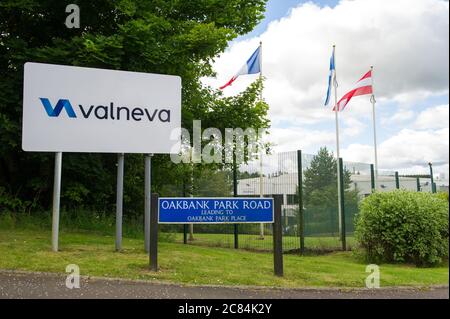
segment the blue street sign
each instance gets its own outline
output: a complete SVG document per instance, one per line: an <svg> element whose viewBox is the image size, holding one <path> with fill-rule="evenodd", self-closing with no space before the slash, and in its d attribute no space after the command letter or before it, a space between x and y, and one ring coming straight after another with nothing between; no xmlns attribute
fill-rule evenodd
<svg viewBox="0 0 450 319"><path fill-rule="evenodd" d="M205 224L224 223L273 223L273 198L159 198L158 209L159 207L159 223L168 223L173 224L180 223L184 224L189 223Z"/></svg>

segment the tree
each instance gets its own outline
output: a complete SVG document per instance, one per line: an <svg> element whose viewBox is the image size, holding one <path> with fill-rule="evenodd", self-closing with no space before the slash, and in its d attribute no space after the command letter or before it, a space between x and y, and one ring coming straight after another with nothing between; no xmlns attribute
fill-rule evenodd
<svg viewBox="0 0 450 319"><path fill-rule="evenodd" d="M224 51L229 41L252 30L263 17L266 0L231 0L227 1L207 0L180 1L176 0L1 0L0 8L0 185L5 192L23 200L36 199L40 206L45 208L49 206L53 169L53 154L24 153L21 149L21 132L23 65L28 61L122 70L180 75L183 81L182 102L182 126L191 129L193 119L204 119L211 127L232 127L236 122L236 110L229 108L218 115L211 112L211 107L218 111L220 105L239 104L240 112L237 116L248 125L256 127L265 121L265 104L249 105L247 98L262 87L262 83L256 83L236 99L225 99L214 89L201 87L200 77L215 75L211 65L215 56ZM111 154L64 154L62 191L63 205L73 207L88 203L92 208L109 211L114 203L116 155ZM143 155L126 155L124 208L132 213L143 209ZM154 172L153 181L157 192L167 180L174 180L180 185L188 170L185 166L175 167L166 156L154 156L153 161ZM64 24L66 17L65 6L71 2L81 7L80 28L67 29Z"/></svg>
<svg viewBox="0 0 450 319"><path fill-rule="evenodd" d="M228 197L232 196L233 188L233 181L231 172L224 170L212 170L208 169L203 172L202 176L195 182L196 189L195 192L195 196L210 197Z"/></svg>
<svg viewBox="0 0 450 319"><path fill-rule="evenodd" d="M337 230L338 224L338 201L337 178L337 162L333 154L324 146L313 159L309 167L304 172L303 193L303 197L305 208L306 232L330 233L334 234ZM351 190L351 172L344 168L344 200L346 211L346 225L352 226L353 230L353 214L356 213L355 208L358 202L358 194L357 190Z"/></svg>

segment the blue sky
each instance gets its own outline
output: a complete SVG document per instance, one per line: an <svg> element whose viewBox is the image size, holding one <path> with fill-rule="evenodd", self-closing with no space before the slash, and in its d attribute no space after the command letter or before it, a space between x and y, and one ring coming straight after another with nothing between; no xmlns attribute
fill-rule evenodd
<svg viewBox="0 0 450 319"><path fill-rule="evenodd" d="M315 153L321 145L336 150L334 116L329 108L323 106L327 86L328 64L332 44L336 44L337 70L339 97L346 93L360 77L374 64L374 86L377 99L376 109L380 168L410 172L426 172L429 160L439 164L435 171L448 175L448 99L449 39L448 2L441 0L391 0L389 6L378 0L319 0L315 1L283 0L268 0L265 18L253 31L232 41L225 53L217 59L215 66L218 76L214 79L207 79L205 83L216 87L226 82L241 66L259 43L263 40L263 73L266 79L264 97L270 107L269 115L272 123L271 134L278 151L301 149L309 153ZM341 156L346 160L373 162L373 129L369 96L355 97L340 115ZM224 91L224 95L234 95L245 89L255 79L256 75L240 76L231 86Z"/></svg>

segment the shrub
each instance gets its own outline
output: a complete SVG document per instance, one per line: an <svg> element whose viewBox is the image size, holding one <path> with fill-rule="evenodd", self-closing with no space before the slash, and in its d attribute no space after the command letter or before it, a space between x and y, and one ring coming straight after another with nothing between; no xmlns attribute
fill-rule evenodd
<svg viewBox="0 0 450 319"><path fill-rule="evenodd" d="M30 206L31 202L27 201L23 201L16 197L10 194L2 187L0 187L0 213L10 212L23 212Z"/></svg>
<svg viewBox="0 0 450 319"><path fill-rule="evenodd" d="M448 203L449 199L449 193L447 192L439 192L435 194L436 197L437 195L437 197L447 201Z"/></svg>
<svg viewBox="0 0 450 319"><path fill-rule="evenodd" d="M389 192L377 192L364 199L360 206L360 212L356 220L356 228L355 235L364 255L369 262L411 262L419 266L427 266L440 263L442 259L448 257L448 242L449 238L448 223L448 201L429 193L423 193L400 190Z"/></svg>

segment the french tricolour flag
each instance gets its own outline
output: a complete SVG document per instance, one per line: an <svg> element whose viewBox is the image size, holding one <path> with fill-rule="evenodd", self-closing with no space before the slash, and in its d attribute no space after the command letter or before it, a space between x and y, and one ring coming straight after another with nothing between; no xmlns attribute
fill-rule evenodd
<svg viewBox="0 0 450 319"><path fill-rule="evenodd" d="M338 110L338 111L342 111L346 106L352 98L352 97L362 95L372 94L373 90L372 89L372 71L370 70L359 80L358 81L353 89L347 93L341 98L337 104ZM332 109L335 110L335 108Z"/></svg>
<svg viewBox="0 0 450 319"><path fill-rule="evenodd" d="M250 57L247 61L235 75L224 85L219 88L222 90L233 83L238 77L240 75L252 74L256 74L261 72L261 46L259 46Z"/></svg>

